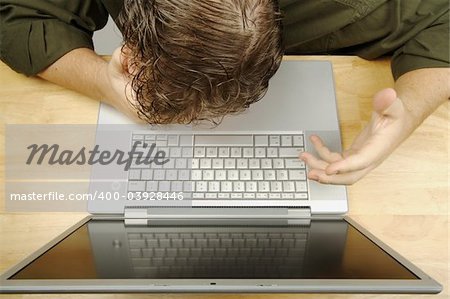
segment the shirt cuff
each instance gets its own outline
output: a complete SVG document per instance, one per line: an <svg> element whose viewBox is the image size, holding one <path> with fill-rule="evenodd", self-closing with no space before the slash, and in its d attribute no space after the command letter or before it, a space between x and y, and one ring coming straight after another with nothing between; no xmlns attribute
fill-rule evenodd
<svg viewBox="0 0 450 299"><path fill-rule="evenodd" d="M405 73L419 69L428 68L446 68L450 67L449 62L445 61L438 60L426 57L407 54L403 54L401 55L394 55L392 59L391 66L393 76L395 80L396 80Z"/></svg>

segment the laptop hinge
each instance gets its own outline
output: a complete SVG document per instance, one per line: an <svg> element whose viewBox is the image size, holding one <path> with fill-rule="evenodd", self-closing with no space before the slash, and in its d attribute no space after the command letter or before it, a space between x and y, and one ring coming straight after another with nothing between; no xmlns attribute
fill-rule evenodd
<svg viewBox="0 0 450 299"><path fill-rule="evenodd" d="M310 218L311 212L309 207L284 208L264 207L219 207L181 207L177 208L171 207L167 208L163 207L126 207L125 210L124 216L126 224L147 224L149 219L157 220L164 219L244 219L301 219Z"/></svg>

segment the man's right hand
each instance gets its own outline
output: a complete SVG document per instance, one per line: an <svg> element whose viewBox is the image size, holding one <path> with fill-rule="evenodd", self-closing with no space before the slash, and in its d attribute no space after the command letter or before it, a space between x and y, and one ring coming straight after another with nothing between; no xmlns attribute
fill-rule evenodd
<svg viewBox="0 0 450 299"><path fill-rule="evenodd" d="M102 99L103 100L114 107L119 111L125 114L136 122L140 123L145 122L138 117L137 110L133 107L136 103L135 100L134 93L131 87L131 77L127 68L127 64L123 53L121 47L119 47L114 52L111 59L100 71L98 75L104 78L99 78L99 82L103 82L101 87Z"/></svg>

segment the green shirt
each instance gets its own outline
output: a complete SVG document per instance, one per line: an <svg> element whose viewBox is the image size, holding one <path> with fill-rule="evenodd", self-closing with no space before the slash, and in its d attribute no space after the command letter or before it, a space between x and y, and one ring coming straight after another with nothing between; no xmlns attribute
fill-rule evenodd
<svg viewBox="0 0 450 299"><path fill-rule="evenodd" d="M284 39L286 54L349 54L371 59L386 55L392 55L392 69L395 79L405 73L416 69L434 67L449 67L449 4L447 0L280 0L280 6L283 13ZM71 50L82 47L93 48L92 39L93 32L105 26L109 15L116 19L123 4L122 0L0 0L0 58L13 69L27 75L35 75Z"/></svg>

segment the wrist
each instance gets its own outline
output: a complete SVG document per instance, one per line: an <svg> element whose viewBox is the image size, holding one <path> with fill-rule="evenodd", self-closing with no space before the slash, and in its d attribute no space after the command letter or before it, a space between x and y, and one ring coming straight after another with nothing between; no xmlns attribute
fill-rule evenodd
<svg viewBox="0 0 450 299"><path fill-rule="evenodd" d="M95 92L99 100L106 101L109 103L110 99L108 95L108 91L110 90L111 86L111 85L108 72L108 62L107 62L102 59L98 63L96 67L95 80Z"/></svg>

